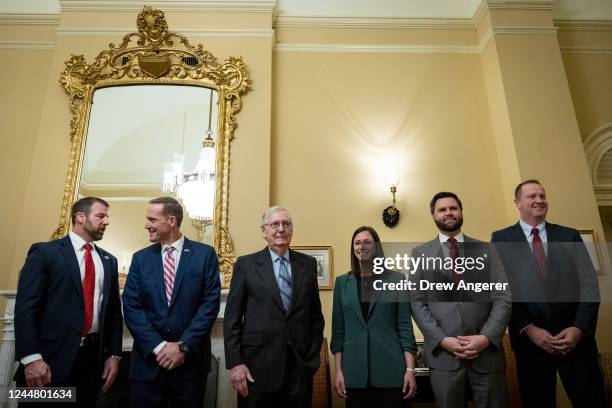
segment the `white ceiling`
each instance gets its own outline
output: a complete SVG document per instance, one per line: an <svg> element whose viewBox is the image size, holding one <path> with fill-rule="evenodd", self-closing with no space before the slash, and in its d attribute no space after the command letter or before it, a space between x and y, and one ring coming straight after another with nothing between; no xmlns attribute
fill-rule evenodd
<svg viewBox="0 0 612 408"><path fill-rule="evenodd" d="M472 18L482 0L328 0L277 0L277 15L284 16L318 16L341 17L387 17L410 18ZM612 0L554 0L553 15L555 19L612 20ZM58 13L60 9L59 0L0 0L0 13ZM140 3L155 6L161 0L148 0ZM199 0L182 0L181 3L197 3ZM92 3L105 2L98 0L87 0ZM241 0L242 4L254 0ZM212 0L202 0L201 3L206 3ZM173 1L163 0L162 4ZM72 0L64 0L68 3ZM235 0L224 0L230 2ZM129 3L139 3L135 1Z"/></svg>

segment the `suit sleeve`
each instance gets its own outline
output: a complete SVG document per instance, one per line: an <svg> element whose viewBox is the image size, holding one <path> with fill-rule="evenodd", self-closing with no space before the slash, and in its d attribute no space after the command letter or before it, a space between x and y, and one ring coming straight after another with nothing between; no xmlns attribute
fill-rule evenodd
<svg viewBox="0 0 612 408"><path fill-rule="evenodd" d="M140 293L142 277L142 270L138 256L133 256L123 294L123 307L125 322L136 343L140 345L146 353L144 357L153 352L154 348L164 341L164 340L151 324L147 317L140 300Z"/></svg>
<svg viewBox="0 0 612 408"><path fill-rule="evenodd" d="M341 284L339 283L340 277L337 277L335 281L333 295L332 322L332 335L330 345L330 349L332 354L339 352L343 352L343 347L345 335L345 329L344 312L342 302Z"/></svg>
<svg viewBox="0 0 612 408"><path fill-rule="evenodd" d="M226 368L230 369L237 365L244 364L241 352L241 342L243 326L243 318L245 310L247 294L246 283L246 272L243 265L243 258L238 258L234 266L231 283L226 305L223 324L224 330L224 343L226 364Z"/></svg>
<svg viewBox="0 0 612 408"><path fill-rule="evenodd" d="M404 351L410 352L414 355L417 351L416 342L413 330L411 305L409 297L404 290L397 293L398 298L397 301L397 313L396 328L403 352Z"/></svg>
<svg viewBox="0 0 612 408"><path fill-rule="evenodd" d="M201 301L199 308L189 325L182 335L181 340L190 346L190 347L196 354L200 351L202 342L210 333L218 315L220 307L220 283L218 259L214 249L210 248L202 266L202 272L205 278Z"/></svg>
<svg viewBox="0 0 612 408"><path fill-rule="evenodd" d="M594 335L596 329L599 306L599 290L596 273L586 247L577 230L573 230L574 261L576 266L580 285L580 300L582 300L578 305L574 319L574 326L579 328L585 335Z"/></svg>
<svg viewBox="0 0 612 408"><path fill-rule="evenodd" d="M313 287L311 303L310 323L312 340L312 344L309 357L318 359L323 339L323 332L325 323L321 308L321 305L318 286L317 273L317 266L315 258L311 258L311 265L309 269L311 277L313 281Z"/></svg>
<svg viewBox="0 0 612 408"><path fill-rule="evenodd" d="M436 345L434 349L438 347L440 343L447 335L434 318L430 311L429 306L425 298L425 294L419 291L415 291L412 298L411 307L412 314L424 337L432 344ZM411 280L417 281L417 287L422 274L419 268L412 275ZM411 255L413 258L417 257L417 254L413 251Z"/></svg>
<svg viewBox="0 0 612 408"><path fill-rule="evenodd" d="M105 357L108 357L112 355L120 356L122 351L123 317L121 310L121 305L118 280L118 265L116 257L112 257L112 267L110 281L109 301L107 307L105 327Z"/></svg>
<svg viewBox="0 0 612 408"><path fill-rule="evenodd" d="M480 334L486 336L493 345L500 351L503 347L503 336L509 321L512 309L511 296L509 289L507 290L494 290L490 292L491 308L487 319L481 329ZM507 278L503 266L492 245L489 245L489 255L490 281L498 283L507 283Z"/></svg>
<svg viewBox="0 0 612 408"><path fill-rule="evenodd" d="M44 244L39 243L31 246L20 274L15 305L15 357L18 361L23 357L41 352L39 341L39 323L43 305L46 295L46 289L48 285L50 267L49 258L45 251Z"/></svg>

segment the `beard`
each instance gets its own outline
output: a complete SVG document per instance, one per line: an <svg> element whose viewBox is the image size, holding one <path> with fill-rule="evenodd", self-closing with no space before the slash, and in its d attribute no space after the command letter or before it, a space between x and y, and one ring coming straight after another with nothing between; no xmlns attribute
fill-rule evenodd
<svg viewBox="0 0 612 408"><path fill-rule="evenodd" d="M83 226L83 228L87 233L94 241L98 241L102 239L105 231L105 229L101 228L97 229L92 226L89 222L86 222Z"/></svg>
<svg viewBox="0 0 612 408"><path fill-rule="evenodd" d="M435 220L436 226L437 226L439 230L446 232L453 232L458 230L462 227L463 223L463 218L461 214L457 219L456 221L449 223L445 223L441 220Z"/></svg>

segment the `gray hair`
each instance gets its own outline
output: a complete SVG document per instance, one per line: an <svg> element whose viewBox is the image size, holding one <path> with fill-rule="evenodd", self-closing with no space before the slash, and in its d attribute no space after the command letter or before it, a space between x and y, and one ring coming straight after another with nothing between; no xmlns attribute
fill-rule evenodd
<svg viewBox="0 0 612 408"><path fill-rule="evenodd" d="M284 208L279 206L273 206L269 208L263 213L261 220L261 227L263 228L267 223L267 222L272 215L276 213L281 212L283 211L287 213L289 219L292 223L292 219L287 209Z"/></svg>

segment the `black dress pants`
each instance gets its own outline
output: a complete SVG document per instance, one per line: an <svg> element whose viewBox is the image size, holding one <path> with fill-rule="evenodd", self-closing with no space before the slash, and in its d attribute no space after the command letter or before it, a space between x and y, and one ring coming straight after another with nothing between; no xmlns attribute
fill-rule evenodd
<svg viewBox="0 0 612 408"><path fill-rule="evenodd" d="M309 408L312 406L312 376L308 376L303 373L298 364L292 349L288 347L284 383L280 390L276 392L258 392L250 390L248 395L245 399L239 395L238 404L239 408Z"/></svg>
<svg viewBox="0 0 612 408"><path fill-rule="evenodd" d="M597 359L598 354L595 339L590 336L586 336L581 339L576 347L566 355L552 355L532 344L528 344L520 350L515 351L521 400L524 408L556 408L556 391L557 371L569 398L575 408L585 407L592 408L604 407L602 378Z"/></svg>

